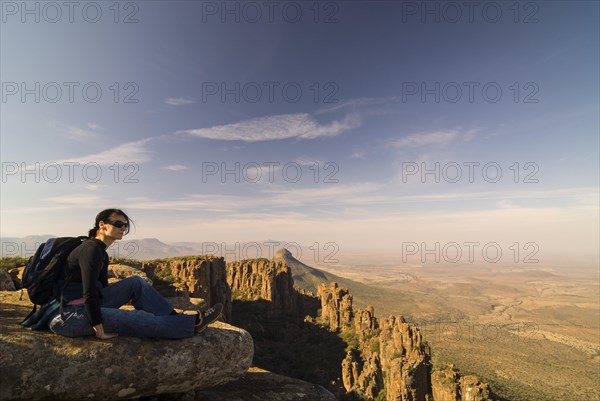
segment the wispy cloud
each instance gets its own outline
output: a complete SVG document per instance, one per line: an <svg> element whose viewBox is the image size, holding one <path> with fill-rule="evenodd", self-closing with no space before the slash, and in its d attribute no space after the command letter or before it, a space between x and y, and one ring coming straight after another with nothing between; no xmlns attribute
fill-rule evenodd
<svg viewBox="0 0 600 401"><path fill-rule="evenodd" d="M177 106L191 104L195 103L195 101L191 98L187 97L183 97L181 98L168 98L164 100L164 103L173 106Z"/></svg>
<svg viewBox="0 0 600 401"><path fill-rule="evenodd" d="M88 184L83 187L91 191L97 191L101 189L106 187L105 185L93 184Z"/></svg>
<svg viewBox="0 0 600 401"><path fill-rule="evenodd" d="M449 131L439 131L428 133L423 133L413 134L394 141L393 141L392 145L397 148L416 147L420 147L430 145L436 145L445 144L454 140L458 137L459 133L456 129Z"/></svg>
<svg viewBox="0 0 600 401"><path fill-rule="evenodd" d="M468 142L475 139L478 129L472 129L464 131L457 129L452 130L442 130L438 131L412 134L396 140L392 141L391 145L396 148L416 148L428 146L444 145L457 140Z"/></svg>
<svg viewBox="0 0 600 401"><path fill-rule="evenodd" d="M224 141L235 141L254 142L296 138L312 139L322 137L335 136L349 130L360 126L362 120L355 115L348 115L340 120L335 120L327 124L321 124L314 120L308 113L279 115L257 118L243 121L236 123L204 128L178 131L171 133L122 144L101 152L77 157L51 161L58 163L96 163L100 165L107 165L131 163L145 163L151 161L153 152L146 147L148 143L157 139L165 139L184 135ZM80 138L95 134L82 129L64 126L68 128L67 132ZM183 165L176 164L167 166L162 168L173 171L181 171L189 168ZM98 127L90 122L89 127Z"/></svg>
<svg viewBox="0 0 600 401"><path fill-rule="evenodd" d="M161 168L163 169L173 171L177 171L188 170L189 168L189 167L179 164L174 164L176 165L171 165L163 167Z"/></svg>
<svg viewBox="0 0 600 401"><path fill-rule="evenodd" d="M217 140L255 142L277 140L292 138L312 139L322 137L335 136L346 131L360 126L361 121L357 116L349 115L342 119L333 121L328 124L319 124L308 113L298 113L255 118L237 123L197 129L177 131L176 135L185 135Z"/></svg>
<svg viewBox="0 0 600 401"><path fill-rule="evenodd" d="M349 202L359 204L363 201L364 197L377 191L383 188L385 184L368 182L347 185L329 184L318 187L306 188L280 188L268 189L264 191L271 205L275 207L290 206L299 206L315 204L335 205L336 204L345 204Z"/></svg>
<svg viewBox="0 0 600 401"><path fill-rule="evenodd" d="M295 160L295 164L296 163L302 166L322 166L326 163L320 160L307 158L299 158Z"/></svg>
<svg viewBox="0 0 600 401"><path fill-rule="evenodd" d="M550 197L563 200L564 207L591 207L599 202L596 194L595 202L580 202L580 197L588 195L593 196L593 188L577 188L505 192L497 191L469 193L459 192L449 192L437 194L407 195L391 194L385 193L386 185L372 182L365 182L349 185L331 185L309 188L261 188L260 195L253 197L242 195L191 194L179 199L165 200L153 200L147 199L141 202L134 202L126 207L161 210L178 210L250 214L266 210L291 213L300 211L305 207L323 206L323 209L310 211L313 216L330 213L339 216L335 219L344 219L344 210L361 209L360 215L382 218L389 213L393 214L398 213L398 204L430 204L433 212L443 213L448 212L448 202L488 201L489 210L503 210L513 208L525 208L518 205L519 201L546 199ZM365 210L364 205L370 205Z"/></svg>
<svg viewBox="0 0 600 401"><path fill-rule="evenodd" d="M226 213L239 212L245 214L265 210L264 208L284 210L291 208L313 205L335 206L337 204L345 204L350 203L361 204L366 195L383 187L379 184L366 182L361 184L349 185L338 185L334 184L315 188L295 188L291 189L281 187L270 189L261 188L257 196L251 197L247 195L191 194L175 199L152 199L144 197L137 197L127 198L124 203L124 207L128 209L171 211L217 212ZM48 199L60 204L63 199L69 204L69 197L57 197Z"/></svg>
<svg viewBox="0 0 600 401"><path fill-rule="evenodd" d="M58 122L50 122L48 127L58 130L59 135L70 140L81 141L85 141L98 136L94 131L99 127L96 124L90 123L87 124L87 128L83 128L65 124Z"/></svg>
<svg viewBox="0 0 600 401"><path fill-rule="evenodd" d="M357 98L346 100L326 106L316 111L316 114L323 114L335 112L345 109L350 109L354 110L359 109L363 109L370 106L379 105L396 101L399 97L386 97L378 98L360 97L362 98Z"/></svg>
<svg viewBox="0 0 600 401"><path fill-rule="evenodd" d="M45 200L55 205L59 206L63 206L89 204L98 204L101 199L98 195L84 194L70 194L66 195L45 198Z"/></svg>
<svg viewBox="0 0 600 401"><path fill-rule="evenodd" d="M96 163L102 166L112 165L115 163L123 164L130 163L144 163L151 160L151 151L146 148L146 144L154 138L147 138L142 140L125 143L116 147L98 153L67 159L55 161L57 163L78 163L83 164L92 163Z"/></svg>

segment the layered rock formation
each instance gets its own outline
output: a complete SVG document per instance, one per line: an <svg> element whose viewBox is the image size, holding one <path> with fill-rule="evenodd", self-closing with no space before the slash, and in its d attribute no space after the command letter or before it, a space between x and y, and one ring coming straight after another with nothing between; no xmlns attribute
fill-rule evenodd
<svg viewBox="0 0 600 401"><path fill-rule="evenodd" d="M341 288L333 281L328 289L323 283L318 286L318 296L321 301L321 316L327 323L331 331L334 331L342 328L343 326L351 323L353 318L352 301L352 297L345 288Z"/></svg>
<svg viewBox="0 0 600 401"><path fill-rule="evenodd" d="M203 299L207 305L213 305L221 302L224 306L224 316L226 321L231 322L231 290L227 283L225 262L222 257L206 256L193 256L189 257L180 257L142 262L141 269L154 283L154 285L163 295L173 297L177 296Z"/></svg>
<svg viewBox="0 0 600 401"><path fill-rule="evenodd" d="M453 365L449 365L443 370L434 371L431 375L432 394L435 401L488 401L491 393L489 386L485 383L483 383L475 376L470 375L461 377L457 370Z"/></svg>
<svg viewBox="0 0 600 401"><path fill-rule="evenodd" d="M4 400L22 399L35 400L47 399L78 400L88 399L111 400L132 398L159 394L188 392L198 387L203 388L219 385L236 380L250 367L253 356L253 344L251 336L244 330L220 322L214 323L201 334L185 340L162 340L154 341L123 337L119 337L110 341L99 341L92 338L67 338L44 332L37 332L26 330L18 324L31 306L27 301L19 301L19 292L0 292L0 322L2 329L0 336L0 398Z"/></svg>
<svg viewBox="0 0 600 401"><path fill-rule="evenodd" d="M294 288L291 272L287 265L283 262L260 258L227 263L227 282L235 296L237 294L244 299L251 301L261 299L269 302L268 307L269 314L274 317L280 314L294 315L298 313L299 304L297 303L299 294Z"/></svg>
<svg viewBox="0 0 600 401"><path fill-rule="evenodd" d="M272 337L284 342L290 331L281 330L281 321L275 335L266 328L269 323L254 316L262 310L269 310L268 317L273 318L282 314L302 316L298 311L310 310L301 306L316 301L320 309L320 316L307 317L304 322L306 327L299 330L296 323L289 319L287 324L297 327L290 332L304 336L312 331L307 327L316 322L325 325L328 331L339 334L347 344L347 353L338 362L339 381L335 376L330 376L329 390L337 392L340 399L346 399L348 394L374 400L425 401L451 399L455 401L489 401L489 388L474 377L467 376L462 379L456 371L456 385L451 387L441 373L431 376L430 350L417 327L407 323L401 315L377 319L373 307L354 311L352 294L334 282L328 285L321 283L317 289L317 296L295 289L291 270L287 265L286 253L280 251L274 260L260 259L244 260L227 264L227 280L235 297L246 302L253 301L261 306L257 309L247 309L241 325L253 333L260 360L261 349L279 349L272 342L267 340L256 343L257 338ZM460 398L449 398L454 394Z"/></svg>
<svg viewBox="0 0 600 401"><path fill-rule="evenodd" d="M402 317L390 317L380 320L381 331L379 338L381 353L381 365L385 378L385 387L387 400L425 400L429 390L430 351L427 345L423 343L421 333L416 327L405 322Z"/></svg>
<svg viewBox="0 0 600 401"><path fill-rule="evenodd" d="M344 337L356 338L357 342L347 353L342 363L342 382L347 392L355 392L369 399L385 399L389 401L428 401L432 398L436 401L482 401L491 400L489 386L474 376L460 377L457 370L452 367L444 371L431 373L430 352L429 346L424 342L420 330L415 326L407 323L402 316L391 316L378 320L372 307L354 312L352 306L352 298L344 288L340 288L336 283L331 283L328 288L323 284L318 287L322 306L323 320L331 331L340 331Z"/></svg>
<svg viewBox="0 0 600 401"><path fill-rule="evenodd" d="M348 306L348 294L332 282L329 292L321 286L319 293L323 302L329 305L328 309L335 305L340 305L339 316L355 316L349 326L338 326L337 322L329 320L329 330L337 330L337 327L342 327L342 331L348 332L359 340L356 349L348 352L342 364L342 378L346 391L350 392L354 391L363 394L369 399L375 398L384 390L387 400L407 400L424 401L429 392L429 381L428 374L430 353L427 345L423 343L420 331L413 326L406 323L402 317L388 317L380 321L375 317L373 307L353 313L351 302ZM335 311L329 309L328 316L336 316Z"/></svg>
<svg viewBox="0 0 600 401"><path fill-rule="evenodd" d="M132 276L138 276L144 279L148 284L153 285L152 280L147 276L145 272L139 269L123 264L117 263L119 264L110 264L109 266L108 273L109 283L117 281Z"/></svg>

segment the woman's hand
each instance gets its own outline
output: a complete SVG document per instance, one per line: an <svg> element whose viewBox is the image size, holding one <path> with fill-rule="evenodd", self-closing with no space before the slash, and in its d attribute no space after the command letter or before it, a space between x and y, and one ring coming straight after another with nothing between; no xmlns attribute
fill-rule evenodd
<svg viewBox="0 0 600 401"><path fill-rule="evenodd" d="M117 337L119 335L116 333L105 333L104 330L102 323L92 327L96 333L96 337L100 339L109 339Z"/></svg>

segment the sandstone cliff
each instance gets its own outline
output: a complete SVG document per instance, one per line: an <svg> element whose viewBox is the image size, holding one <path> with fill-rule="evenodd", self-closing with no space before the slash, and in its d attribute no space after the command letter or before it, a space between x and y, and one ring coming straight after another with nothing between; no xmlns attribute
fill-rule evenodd
<svg viewBox="0 0 600 401"><path fill-rule="evenodd" d="M173 297L179 296L203 299L207 305L213 305L221 302L224 306L223 316L227 322L231 322L231 291L226 280L226 265L223 257L205 256L191 256L187 257L178 257L142 262L140 268L154 283L154 285L163 295Z"/></svg>
<svg viewBox="0 0 600 401"><path fill-rule="evenodd" d="M321 316L327 323L331 331L334 331L342 328L343 326L351 323L353 318L352 301L352 297L345 288L341 288L334 281L328 289L323 283L318 286L318 296L321 302Z"/></svg>
<svg viewBox="0 0 600 401"><path fill-rule="evenodd" d="M255 361L266 364L271 363L268 353L275 353L280 356L288 354L298 363L298 368L280 364L272 365L277 369L284 369L288 372L297 371L311 364L300 354L295 354L296 345L302 342L304 354L319 353L312 344L318 336L327 343L336 343L318 330L318 323L325 326L326 330L344 339L345 353L339 357L334 344L327 352L331 355L322 356L321 371L328 383L322 377L320 382L341 399L350 399L418 401L448 400L459 401L482 401L491 400L488 386L472 376L460 377L457 371L453 371L454 378L447 379L444 372L431 373L430 350L417 327L406 322L402 316L392 316L377 320L373 306L354 311L352 294L346 289L333 282L328 285L322 283L318 285L316 298L311 293L294 288L291 268L286 264L291 256L279 251L275 260L262 259L244 260L227 264L227 280L238 303L243 301L246 309L238 308L244 317L239 319L240 326L247 329L253 334L256 350ZM313 311L300 323L292 317L302 318L305 311ZM321 312L316 316L315 301ZM337 368L331 369L331 363L337 364ZM273 329L273 321L280 323ZM288 316L287 320L281 320L284 314ZM302 379L312 379L303 374ZM269 312L260 318L263 311ZM320 369L314 365L309 369Z"/></svg>
<svg viewBox="0 0 600 401"><path fill-rule="evenodd" d="M470 375L461 377L457 370L453 365L449 365L443 370L434 371L431 376L432 388L432 394L435 401L485 401L490 399L490 388L486 383L482 383L477 377Z"/></svg>
<svg viewBox="0 0 600 401"><path fill-rule="evenodd" d="M268 301L268 312L274 317L280 314L290 314L294 315L298 313L298 293L294 288L290 269L283 262L260 258L227 263L227 282L233 293L247 300L263 300Z"/></svg>
<svg viewBox="0 0 600 401"><path fill-rule="evenodd" d="M332 331L339 331L347 338L357 340L342 363L342 381L347 392L355 392L369 399L382 398L384 393L387 400L425 400L429 392L429 348L423 343L420 331L415 327L406 323L402 317L390 317L378 321L372 307L354 312L352 306L352 298L346 289L341 288L335 283L331 283L328 289L323 283L318 287L322 305L322 319Z"/></svg>

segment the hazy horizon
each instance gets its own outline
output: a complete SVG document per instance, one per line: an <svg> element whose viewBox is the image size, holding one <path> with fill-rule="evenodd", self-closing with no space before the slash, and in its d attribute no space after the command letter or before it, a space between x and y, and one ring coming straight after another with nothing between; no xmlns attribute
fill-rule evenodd
<svg viewBox="0 0 600 401"><path fill-rule="evenodd" d="M419 243L409 244L403 248L393 249L340 248L336 243L317 244L298 243L279 239L268 239L252 241L221 242L209 241L202 242L193 240L168 242L155 237L149 238L127 238L117 241L106 250L110 257L143 260L166 257L201 255L223 256L228 261L258 258L272 259L278 250L285 248L289 250L295 258L312 267L326 269L339 269L370 266L375 268L379 266L409 268L447 267L449 272L455 267L505 268L521 268L530 270L541 269L593 268L596 275L600 274L597 270L598 254L562 255L550 252L541 253L537 248L529 247L525 255L519 255L512 244L478 244L472 243L443 248L440 243L439 248L422 249ZM41 234L22 237L0 237L0 257L31 257L38 246L48 238L58 236L50 234ZM156 241L169 248L152 249ZM505 254L495 255L497 249L509 251ZM462 255L456 254L457 250L464 251ZM484 246L488 247L486 253L482 252Z"/></svg>

